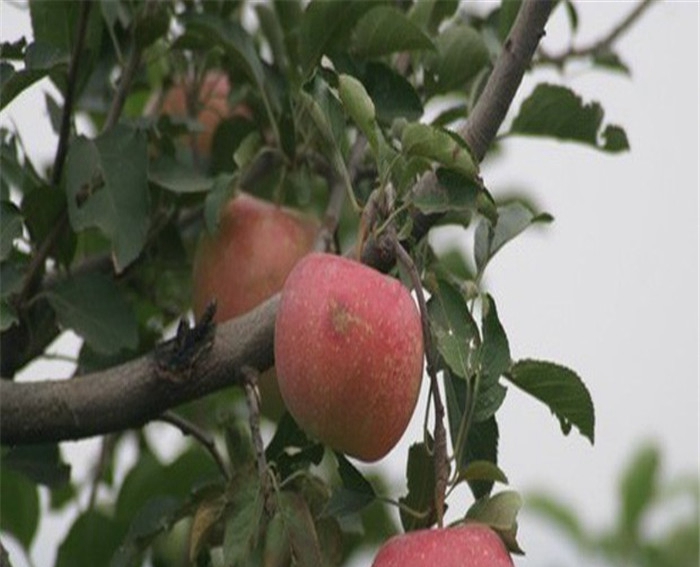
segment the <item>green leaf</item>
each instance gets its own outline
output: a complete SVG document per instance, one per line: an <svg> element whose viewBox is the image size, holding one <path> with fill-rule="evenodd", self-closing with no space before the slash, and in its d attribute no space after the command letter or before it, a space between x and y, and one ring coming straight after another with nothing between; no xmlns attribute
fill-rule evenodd
<svg viewBox="0 0 700 567"><path fill-rule="evenodd" d="M375 106L361 82L352 76L341 73L338 77L338 92L343 105L345 109L355 123L365 135L376 155L379 149L378 127L376 121Z"/></svg>
<svg viewBox="0 0 700 567"><path fill-rule="evenodd" d="M170 156L164 155L156 159L150 163L148 173L149 181L163 188L178 194L196 193L207 192L212 188L214 181L211 177L205 176L195 169L185 165Z"/></svg>
<svg viewBox="0 0 700 567"><path fill-rule="evenodd" d="M279 495L278 504L288 537L295 565L299 567L317 567L324 564L323 557L317 532L307 503L299 494L283 490Z"/></svg>
<svg viewBox="0 0 700 567"><path fill-rule="evenodd" d="M353 34L352 49L360 57L374 58L402 51L427 50L434 50L435 46L429 37L401 11L391 6L377 6L365 14L358 22Z"/></svg>
<svg viewBox="0 0 700 567"><path fill-rule="evenodd" d="M482 219L477 226L474 239L474 256L478 272L482 273L488 263L502 247L532 225L538 223L549 223L554 219L548 213L535 214L522 203L516 201L497 207L498 218L494 226L488 219Z"/></svg>
<svg viewBox="0 0 700 567"><path fill-rule="evenodd" d="M620 533L625 539L635 542L641 535L640 531L645 514L659 491L660 457L658 449L653 445L645 445L638 449L623 473L620 483L621 509L621 516L619 522Z"/></svg>
<svg viewBox="0 0 700 567"><path fill-rule="evenodd" d="M426 86L430 94L437 94L463 88L465 84L476 76L490 61L488 49L480 33L473 28L464 24L456 24L439 33L435 40L437 53L428 57L425 72Z"/></svg>
<svg viewBox="0 0 700 567"><path fill-rule="evenodd" d="M37 487L24 476L3 466L0 472L1 481L0 486L0 530L13 535L23 546L25 550L29 550L39 523L39 497Z"/></svg>
<svg viewBox="0 0 700 567"><path fill-rule="evenodd" d="M98 565L109 565L111 559L123 537L124 529L119 526L116 521L95 508L91 508L77 518L59 549L55 565L57 567L94 567ZM87 542L94 542L89 546Z"/></svg>
<svg viewBox="0 0 700 567"><path fill-rule="evenodd" d="M74 141L69 150L66 162L66 188L71 225L77 231L93 227L99 228L111 241L115 270L119 273L138 257L145 243L149 225L149 200L147 170L147 140L144 132L118 123L115 128L93 140L81 136Z"/></svg>
<svg viewBox="0 0 700 567"><path fill-rule="evenodd" d="M0 110L4 109L9 103L26 89L49 74L53 69L28 69L16 70L9 64L2 62L0 65Z"/></svg>
<svg viewBox="0 0 700 567"><path fill-rule="evenodd" d="M486 461L497 465L499 432L495 414L483 421L476 421L472 418L466 437L462 441L462 447L458 447L460 430L469 399L467 393L468 385L466 381L450 372L445 372L445 386L449 425L452 443L455 453L460 452L460 459L456 465L459 470L463 469L473 462L480 461ZM478 479L466 479L476 499L490 493L494 481Z"/></svg>
<svg viewBox="0 0 700 567"><path fill-rule="evenodd" d="M143 451L136 465L129 472L125 478L119 493L115 508L115 517L120 526L128 527L131 523L134 512L150 499L161 496L169 496L182 500L191 493L193 485L209 480L220 479L220 474L216 466L208 455L199 447L193 447L179 457L169 465L162 465L149 451Z"/></svg>
<svg viewBox="0 0 700 567"><path fill-rule="evenodd" d="M361 78L364 85L375 106L377 121L385 125L391 125L396 118L403 118L409 121L418 121L423 114L423 106L421 100L412 84L386 64L379 62L368 62L365 67L365 71Z"/></svg>
<svg viewBox="0 0 700 567"><path fill-rule="evenodd" d="M375 500L376 496L374 489L370 483L354 465L342 454L336 452L335 454L338 466L338 473L342 483L342 488L334 489L324 513L331 516L342 516L357 513Z"/></svg>
<svg viewBox="0 0 700 567"><path fill-rule="evenodd" d="M500 482L504 484L508 483L507 477L503 471L494 463L488 460L473 460L465 467L458 472L458 476L460 480L473 481L481 481Z"/></svg>
<svg viewBox="0 0 700 567"><path fill-rule="evenodd" d="M0 261L4 261L8 258L14 247L14 241L22 235L23 218L18 208L12 203L8 201L2 201L0 204Z"/></svg>
<svg viewBox="0 0 700 567"><path fill-rule="evenodd" d="M471 156L465 144L456 135L441 128L420 123L409 123L404 129L402 135L402 142L403 152L408 156L419 156L435 161L448 168L457 171L472 180L478 174L478 168Z"/></svg>
<svg viewBox="0 0 700 567"><path fill-rule="evenodd" d="M0 331L4 331L8 329L19 322L19 319L16 312L15 308L8 302L3 298L0 302Z"/></svg>
<svg viewBox="0 0 700 567"><path fill-rule="evenodd" d="M408 16L411 20L423 29L427 29L432 35L437 35L440 25L444 20L453 16L459 6L459 0L417 0L411 7Z"/></svg>
<svg viewBox="0 0 700 567"><path fill-rule="evenodd" d="M137 511L129 528L126 537L113 556L110 563L110 567L128 567L140 565L143 560L144 553L147 548L157 536L169 530L179 517L181 510L181 503L177 498L160 496L150 499Z"/></svg>
<svg viewBox="0 0 700 567"><path fill-rule="evenodd" d="M576 373L569 369L551 362L534 360L521 360L514 364L506 377L514 384L526 392L547 405L555 416L559 419L563 432L567 435L573 424L593 445L595 419L593 403L586 387Z"/></svg>
<svg viewBox="0 0 700 567"><path fill-rule="evenodd" d="M66 201L65 194L61 191L48 185L43 184L32 188L24 196L21 207L26 227L32 240L37 244L43 242L51 233L66 211ZM69 266L74 256L77 239L74 233L68 231L56 244L53 254L64 266Z"/></svg>
<svg viewBox="0 0 700 567"><path fill-rule="evenodd" d="M22 474L35 483L52 488L60 488L68 483L70 476L70 466L62 462L59 449L57 444L42 444L38 445L17 446L10 449L2 458L3 467L12 469L17 472Z"/></svg>
<svg viewBox="0 0 700 567"><path fill-rule="evenodd" d="M313 464L319 465L324 455L324 446L308 438L306 434L296 423L287 411L279 421L275 435L266 449L266 458L268 462L275 463L281 479L285 479L295 471Z"/></svg>
<svg viewBox="0 0 700 567"><path fill-rule="evenodd" d="M327 54L346 42L352 29L363 14L378 4L372 1L336 0L314 0L308 4L301 20L299 37L300 45L299 51L303 77L308 77L317 64L323 54Z"/></svg>
<svg viewBox="0 0 700 567"><path fill-rule="evenodd" d="M522 498L516 491L505 491L494 495L481 498L472 505L466 514L466 518L478 521L482 523L486 524L499 531L507 531L513 528L516 524L517 515L523 504Z"/></svg>
<svg viewBox="0 0 700 567"><path fill-rule="evenodd" d="M481 366L483 371L493 378L497 378L506 372L511 365L511 361L508 341L504 330L500 322L494 300L488 293L483 297L482 306L482 329Z"/></svg>
<svg viewBox="0 0 700 567"><path fill-rule="evenodd" d="M601 130L604 115L604 111L598 102L585 103L576 93L566 87L549 84L539 84L528 98L524 100L517 115L512 124L510 133L551 137L565 141L573 141L583 143L604 151L615 152L630 149L623 129L616 126L612 132L606 127L605 143L600 144Z"/></svg>
<svg viewBox="0 0 700 567"><path fill-rule="evenodd" d="M409 449L406 471L408 494L399 499L399 503L424 516L416 517L406 510L400 508L400 517L403 528L406 532L430 527L436 520L435 503L436 493L435 465L432 452L432 441L429 446L423 442L414 444Z"/></svg>
<svg viewBox="0 0 700 567"><path fill-rule="evenodd" d="M96 351L103 354L113 354L123 349L134 350L138 344L138 324L131 305L126 301L113 280L98 273L84 273L63 281L47 292L47 297L56 314L61 325L66 329L72 329L78 334Z"/></svg>
<svg viewBox="0 0 700 567"><path fill-rule="evenodd" d="M470 213L476 209L478 196L481 192L481 187L471 178L447 169L439 168L437 172L438 183L429 191L424 191L417 195L412 195L411 200L413 205L426 215L440 213Z"/></svg>
<svg viewBox="0 0 700 567"><path fill-rule="evenodd" d="M437 279L431 291L431 297L427 304L431 327L437 348L446 363L452 371L464 379L471 375L473 363L471 355L479 338L478 329L467 307L465 299L453 285L442 279Z"/></svg>
<svg viewBox="0 0 700 567"><path fill-rule="evenodd" d="M230 505L231 510L224 529L223 548L224 561L226 565L242 565L247 563L251 553L256 546L259 538L264 508L264 501L258 479L253 476L250 480L237 489Z"/></svg>

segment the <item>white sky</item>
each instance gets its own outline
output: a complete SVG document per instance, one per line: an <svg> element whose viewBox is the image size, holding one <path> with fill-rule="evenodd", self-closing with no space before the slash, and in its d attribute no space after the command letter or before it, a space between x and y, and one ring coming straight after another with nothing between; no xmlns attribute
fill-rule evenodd
<svg viewBox="0 0 700 567"><path fill-rule="evenodd" d="M625 127L633 151L613 157L582 146L521 138L505 142L505 156L484 166L483 178L495 197L513 188L525 189L557 220L549 227L531 232L508 245L488 267L486 283L498 306L514 359L529 357L556 361L577 371L591 391L596 409L596 443L594 447L575 432L564 438L550 411L511 388L500 414L500 462L516 490L547 489L571 504L589 524L603 528L616 518L616 482L620 470L638 443L651 438L663 448L663 473L668 477L698 469L698 129L698 4L694 2L665 2L653 7L618 44L620 56L632 68L632 77L577 70L562 77L552 72L539 72L525 81L513 109L539 80L568 84L587 100L599 100L606 112L606 120ZM528 515L521 518L519 539L528 556L516 559L516 566L590 565L550 530ZM16 101L3 112L1 124L13 121L26 129L25 142L31 151L51 159L54 148L40 90ZM598 37L632 8L632 2L588 2L580 4L580 45ZM395 497L404 491L404 465L408 446L421 437L419 416L396 449L380 465L396 485ZM37 567L51 564L53 542L60 541L64 524L55 520L44 525L32 553ZM26 17L2 1L2 41L27 33ZM560 8L550 23L545 45L562 46L566 21ZM95 442L71 444L70 457L87 454ZM453 494L453 509L464 509L466 493ZM39 365L30 371L38 379L53 371ZM471 246L469 233L458 233L459 245ZM79 475L86 464L75 463Z"/></svg>

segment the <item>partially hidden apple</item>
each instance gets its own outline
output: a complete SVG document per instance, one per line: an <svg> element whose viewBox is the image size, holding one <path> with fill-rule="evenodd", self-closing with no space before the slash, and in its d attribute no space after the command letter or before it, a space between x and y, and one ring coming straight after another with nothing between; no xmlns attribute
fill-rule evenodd
<svg viewBox="0 0 700 567"><path fill-rule="evenodd" d="M312 253L300 261L287 278L276 318L274 348L280 392L288 410L302 428L325 444L350 456L369 462L382 458L395 446L407 427L416 405L422 375L424 350L420 315L408 290L396 280L358 262L330 254Z"/></svg>
<svg viewBox="0 0 700 567"><path fill-rule="evenodd" d="M296 263L313 248L319 225L317 219L257 198L239 191L225 206L220 215L218 230L213 236L205 232L199 241L195 255L193 273L193 309L195 317L199 319L211 301L216 300L215 322L222 322L246 313L282 289L285 280ZM263 411L270 417L279 418L284 408L282 404L274 373L268 371L261 376L260 386L263 403Z"/></svg>
<svg viewBox="0 0 700 567"><path fill-rule="evenodd" d="M166 92L160 107L160 113L176 118L185 119L195 117L201 129L195 136L195 148L201 157L208 158L211 154L213 136L216 129L221 122L235 116L251 117L250 109L244 105L239 105L232 108L228 101L231 90L231 85L226 74L221 71L215 70L207 73L202 80L193 108L188 108L188 92L192 87L192 82L187 79L180 79Z"/></svg>
<svg viewBox="0 0 700 567"><path fill-rule="evenodd" d="M468 523L456 527L420 530L393 537L381 547L371 567L513 567L512 559L500 537L486 525L474 523Z"/></svg>

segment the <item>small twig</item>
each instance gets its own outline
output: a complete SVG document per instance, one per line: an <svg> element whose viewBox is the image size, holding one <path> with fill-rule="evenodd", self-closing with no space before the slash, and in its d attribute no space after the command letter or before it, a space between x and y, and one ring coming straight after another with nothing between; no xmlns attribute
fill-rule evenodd
<svg viewBox="0 0 700 567"><path fill-rule="evenodd" d="M140 64L142 52L134 38L132 44L127 62L120 77L117 89L107 115L102 131L106 132L115 126L122 112L125 101L135 74Z"/></svg>
<svg viewBox="0 0 700 567"><path fill-rule="evenodd" d="M58 142L51 177L51 185L57 190L60 182L68 151L68 143L70 136L78 69L87 29L87 25L92 2L88 0L84 0L81 5L76 34L76 38L69 64L66 89L61 119ZM65 210L61 215L32 258L28 267L21 291L18 296L17 304L21 307L32 292L46 260L68 224L68 214Z"/></svg>
<svg viewBox="0 0 700 567"><path fill-rule="evenodd" d="M274 514L274 502L272 498L272 487L270 481L268 466L266 460L264 446L260 430L260 395L257 384L258 384L259 372L251 367L246 366L242 370L244 377L243 386L245 391L247 404L249 413L249 421L252 439L255 447L257 465L261 488L264 500L264 506L267 513L271 516Z"/></svg>
<svg viewBox="0 0 700 567"><path fill-rule="evenodd" d="M168 423L179 429L184 435L193 437L208 451L217 465L226 481L230 480L231 476L223 458L216 447L213 437L207 432L203 430L193 423L172 411L173 410L167 410L160 415L158 419L163 422Z"/></svg>
<svg viewBox="0 0 700 567"><path fill-rule="evenodd" d="M102 437L101 442L99 459L94 468L93 473L92 485L88 502L88 510L92 510L95 504L100 481L103 475L114 449L117 436L115 433Z"/></svg>
<svg viewBox="0 0 700 567"><path fill-rule="evenodd" d="M317 237L315 247L316 251L327 251L332 248L334 239L342 212L342 208L344 204L346 195L346 188L343 179L330 168L325 168L330 188L330 193L321 228ZM356 182L367 145L366 137L359 135L351 149L347 170L352 183Z"/></svg>
<svg viewBox="0 0 700 567"><path fill-rule="evenodd" d="M576 58L579 59L588 57L608 51L612 46L642 15L650 6L654 0L642 0L630 12L624 19L607 34L598 40L587 46L577 48L572 46L567 50L557 55L552 55L540 48L537 62L551 64L561 68L568 60Z"/></svg>
<svg viewBox="0 0 700 567"><path fill-rule="evenodd" d="M449 472L448 467L446 433L444 423L445 411L439 390L427 308L420 277L416 266L411 257L403 247L394 233L393 239L396 256L398 260L408 272L417 297L421 316L424 344L426 353L427 369L430 379L431 396L434 402L435 420L434 437L435 441L434 448L434 462L436 483L435 492L435 502L437 523L439 527L443 527L444 504Z"/></svg>

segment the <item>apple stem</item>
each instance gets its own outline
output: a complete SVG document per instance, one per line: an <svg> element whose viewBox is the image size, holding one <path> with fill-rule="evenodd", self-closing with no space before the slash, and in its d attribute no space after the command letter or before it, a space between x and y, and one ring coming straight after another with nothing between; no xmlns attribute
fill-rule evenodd
<svg viewBox="0 0 700 567"><path fill-rule="evenodd" d="M198 427L197 425L171 410L166 410L158 419L161 421L172 425L178 429L186 436L190 436L199 442L212 457L220 470L224 478L229 481L231 476L222 456L217 449L213 437L207 432Z"/></svg>
<svg viewBox="0 0 700 567"><path fill-rule="evenodd" d="M260 429L260 393L257 385L259 376L259 371L246 365L241 369L244 377L243 386L245 391L247 404L249 413L249 423L251 434L255 449L258 472L263 498L265 510L271 518L274 513L275 505L272 496L273 495L268 466L266 460L263 440Z"/></svg>
<svg viewBox="0 0 700 567"><path fill-rule="evenodd" d="M392 239L397 258L408 273L417 298L421 317L427 369L429 375L431 395L434 403L435 419L434 438L435 442L433 452L436 484L435 489L435 501L436 515L438 527L443 528L444 504L449 474L449 462L447 456L447 449L446 432L444 423L445 411L439 390L427 308L419 273L414 261L403 247L392 228Z"/></svg>

